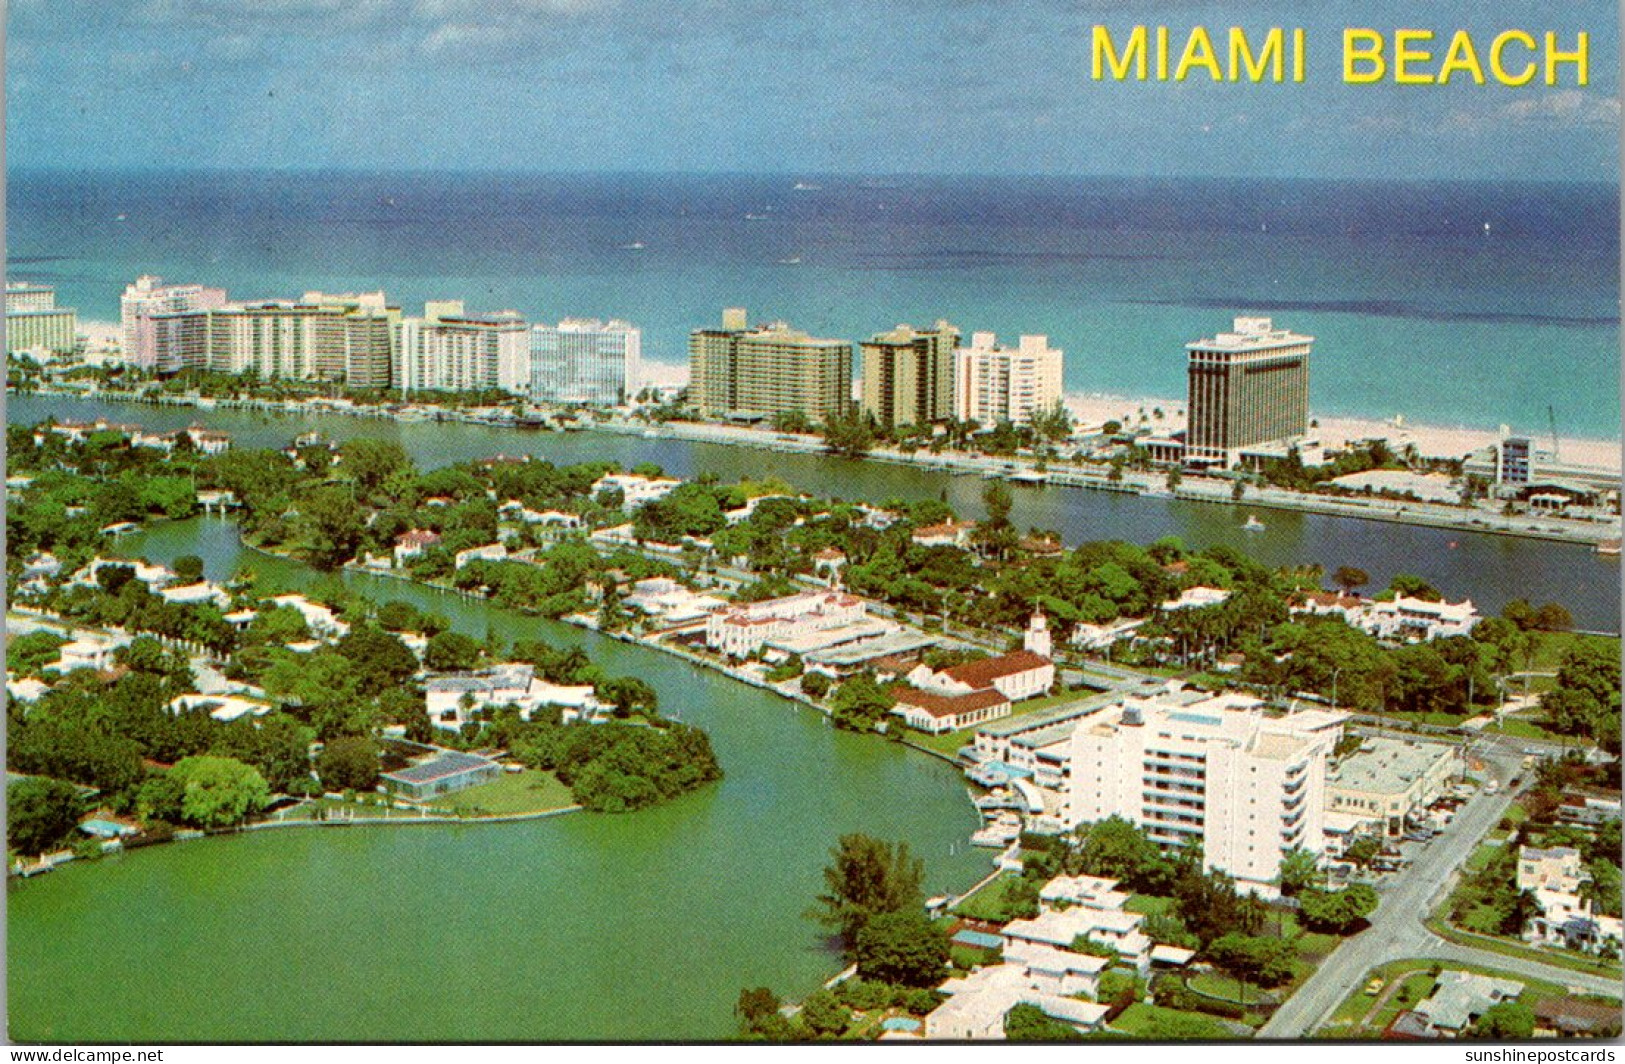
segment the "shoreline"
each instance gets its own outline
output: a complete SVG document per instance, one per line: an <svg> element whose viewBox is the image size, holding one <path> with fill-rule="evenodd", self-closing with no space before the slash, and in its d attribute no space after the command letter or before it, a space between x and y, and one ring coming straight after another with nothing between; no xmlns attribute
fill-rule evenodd
<svg viewBox="0 0 1625 1064"><path fill-rule="evenodd" d="M1038 471L1039 459L983 456L964 452L936 453L877 448L854 460L886 462L951 473L1216 504L1245 505L1592 546L1621 537L1620 523L1548 517L1509 517L1454 506L1368 496L1336 496L1255 486L1239 504L1229 493L1230 481L1220 480L1201 490L1206 478L1188 474L1178 491L1167 491L1162 474L1125 473L1115 482L1106 474L1068 466ZM656 439L663 438L794 453L826 454L821 436L698 422L597 422L590 419L580 427L586 430ZM321 404L307 409L304 400L217 399L188 396L147 396L66 389L40 389L27 394L146 405L253 410L287 416L340 416L391 420L401 424L416 424L379 406ZM1414 444L1423 457L1460 457L1494 441L1498 434L1475 430L1393 425L1361 419L1322 420L1323 439L1366 439L1378 434L1399 447ZM1596 467L1618 473L1621 454L1618 441L1574 438L1566 440L1565 460L1574 461L1577 448L1593 458L1610 458ZM1124 405L1133 404L1130 414L1144 408L1150 418L1158 401L1093 397L1085 407L1077 396L1068 396L1069 409L1122 414ZM467 414L432 419L512 428ZM1170 430L1181 422L1171 403L1162 422L1146 421ZM1474 444L1457 448L1449 442Z"/></svg>

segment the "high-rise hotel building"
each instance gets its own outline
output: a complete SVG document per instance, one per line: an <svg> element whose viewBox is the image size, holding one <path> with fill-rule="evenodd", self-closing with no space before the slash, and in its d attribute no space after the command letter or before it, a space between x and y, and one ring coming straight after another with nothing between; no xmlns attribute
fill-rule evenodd
<svg viewBox="0 0 1625 1064"><path fill-rule="evenodd" d="M140 363L166 374L190 369L233 374L253 373L262 379L339 381L356 388L384 388L390 384L395 326L400 316L398 307L388 306L381 292L335 295L309 291L297 300L230 303L204 308L157 310L134 299L132 323ZM177 302L213 301L212 292L224 297L224 291L206 289L174 297Z"/></svg>
<svg viewBox="0 0 1625 1064"><path fill-rule="evenodd" d="M955 379L954 356L961 333L946 321L939 320L931 330L918 330L904 323L861 343L862 386L861 407L884 426L928 425L954 417Z"/></svg>
<svg viewBox="0 0 1625 1064"><path fill-rule="evenodd" d="M528 391L532 399L611 406L622 404L636 387L640 367L641 331L630 323L616 320L605 322L594 319L566 319L555 325L537 324L531 329Z"/></svg>
<svg viewBox="0 0 1625 1064"><path fill-rule="evenodd" d="M180 345L173 342L160 359L157 318L164 315L186 314L224 307L227 301L226 290L195 284L165 284L160 277L145 275L126 287L121 298L121 317L124 361L141 369L163 373L174 373L194 363L180 361ZM194 360L202 360L206 341L195 338L189 341L188 352ZM183 328L190 333L206 333L206 322L196 322ZM172 326L169 331L173 333L178 327Z"/></svg>
<svg viewBox="0 0 1625 1064"><path fill-rule="evenodd" d="M990 428L1005 420L1018 425L1030 421L1034 415L1050 410L1062 398L1063 351L1049 347L1047 337L1040 335L1022 335L1016 349L998 347L993 332L974 332L970 346L959 348L955 355L955 416L964 421L974 420L983 428Z"/></svg>
<svg viewBox="0 0 1625 1064"><path fill-rule="evenodd" d="M1279 444L1308 436L1309 360L1313 338L1274 328L1271 318L1235 317L1233 331L1188 344L1188 424L1184 451L1186 464L1230 469L1241 463L1243 450L1265 444Z"/></svg>
<svg viewBox="0 0 1625 1064"><path fill-rule="evenodd" d="M1080 720L1071 736L1036 752L1036 782L1059 797L1058 819L1069 828L1119 816L1141 827L1152 840L1164 846L1199 845L1205 868L1223 871L1262 893L1271 893L1285 853L1298 848L1317 852L1322 849L1327 760L1342 734L1343 714L1314 710L1272 718L1259 700L1232 692L1197 700L1129 697Z"/></svg>
<svg viewBox="0 0 1625 1064"><path fill-rule="evenodd" d="M846 340L814 338L781 322L749 328L744 309L732 308L725 311L721 328L699 329L690 333L690 403L705 417L769 416L781 413L799 413L816 422L844 414L851 404L852 345Z"/></svg>
<svg viewBox="0 0 1625 1064"><path fill-rule="evenodd" d="M403 394L425 391L466 391L500 389L519 394L531 388L531 342L529 326L516 311L504 311L489 315L466 314L462 301L436 301L426 303L423 317L402 319L399 326L393 381Z"/></svg>
<svg viewBox="0 0 1625 1064"><path fill-rule="evenodd" d="M5 298L6 345L8 353L42 351L58 354L72 353L77 341L77 318L73 308L56 307L54 287L23 282L11 282L6 285Z"/></svg>

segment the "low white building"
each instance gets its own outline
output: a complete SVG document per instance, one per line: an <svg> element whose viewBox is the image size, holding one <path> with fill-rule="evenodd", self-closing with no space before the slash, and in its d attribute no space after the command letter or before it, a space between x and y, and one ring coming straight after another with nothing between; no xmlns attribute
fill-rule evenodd
<svg viewBox="0 0 1625 1064"><path fill-rule="evenodd" d="M1158 608L1165 612L1169 612L1204 608L1221 604L1230 598L1231 592L1225 589L1205 586L1194 586L1184 590L1176 598L1162 602Z"/></svg>
<svg viewBox="0 0 1625 1064"><path fill-rule="evenodd" d="M116 651L130 642L129 637L100 637L82 633L59 648L59 658L45 668L64 674L77 669L87 668L100 671L111 667L115 662Z"/></svg>
<svg viewBox="0 0 1625 1064"><path fill-rule="evenodd" d="M212 604L224 610L231 605L231 595L221 586L208 581L203 581L194 584L166 587L158 592L161 598L169 602L185 605Z"/></svg>
<svg viewBox="0 0 1625 1064"><path fill-rule="evenodd" d="M1531 893L1540 909L1540 913L1530 919L1523 936L1526 941L1588 951L1602 951L1618 954L1624 937L1621 918L1595 913L1591 900L1582 893L1591 877L1578 850L1571 847L1538 848L1520 847L1516 880L1518 888Z"/></svg>
<svg viewBox="0 0 1625 1064"><path fill-rule="evenodd" d="M207 694L195 692L178 696L167 704L168 712L175 714L197 711L206 711L213 719L225 723L248 717L262 717L270 713L273 707L267 702L234 694Z"/></svg>
<svg viewBox="0 0 1625 1064"><path fill-rule="evenodd" d="M970 727L1010 715L1011 699L992 688L959 694L947 695L911 688L899 689L895 695L896 701L891 713L901 718L912 728L930 734L938 734Z"/></svg>
<svg viewBox="0 0 1625 1064"><path fill-rule="evenodd" d="M1338 616L1351 626L1360 629L1377 638L1392 641L1430 641L1435 639L1470 635L1480 617L1469 599L1458 603L1434 602L1403 596L1388 600L1372 600L1350 595L1322 591L1306 594L1291 606L1291 613L1319 616Z"/></svg>
<svg viewBox="0 0 1625 1064"><path fill-rule="evenodd" d="M734 659L746 657L759 650L768 642L782 642L838 627L855 624L866 616L866 603L858 597L831 591L807 591L780 598L752 603L739 604L711 614L707 621L707 646Z"/></svg>
<svg viewBox="0 0 1625 1064"><path fill-rule="evenodd" d="M1068 980L1069 973L1046 970L1046 958L1035 957L1034 963L1010 962L974 970L965 977L947 980L938 988L948 999L924 1019L924 1037L942 1041L984 1041L1004 1039L1005 1016L1019 1004L1038 1007L1045 1015L1083 1031L1095 1030L1103 1021L1109 1007L1071 997L1061 988L1072 985ZM1095 959L1072 955L1085 964Z"/></svg>
<svg viewBox="0 0 1625 1064"><path fill-rule="evenodd" d="M591 485L591 495L595 498L606 490L619 490L622 496L621 510L629 513L648 503L664 498L683 483L676 479L660 477L648 477L636 474L607 474Z"/></svg>
<svg viewBox="0 0 1625 1064"><path fill-rule="evenodd" d="M938 671L922 664L907 674L908 682L924 691L951 696L993 689L1010 701L1019 701L1046 693L1054 685L1055 671L1054 663L1048 658L1027 650L973 661Z"/></svg>
<svg viewBox="0 0 1625 1064"><path fill-rule="evenodd" d="M166 567L149 563L139 559L126 559L106 558L98 556L75 574L70 581L71 586L95 587L98 582L98 575L102 569L111 566L132 569L132 578L146 584L151 591L157 591L175 581L175 573Z"/></svg>
<svg viewBox="0 0 1625 1064"><path fill-rule="evenodd" d="M437 532L427 529L411 529L396 537L393 547L393 559L396 567L402 566L410 559L420 556L426 551L441 542L441 536Z"/></svg>
<svg viewBox="0 0 1625 1064"><path fill-rule="evenodd" d="M1469 635L1480 618L1470 599L1459 603L1435 602L1400 596L1390 601L1373 601L1366 611L1366 619L1360 626L1379 638L1391 640L1426 641L1448 637Z"/></svg>
<svg viewBox="0 0 1625 1064"><path fill-rule="evenodd" d="M1414 817L1443 794L1461 770L1460 748L1452 744L1372 737L1326 772L1326 807L1329 812L1350 814L1379 824L1386 835L1404 834L1408 818Z"/></svg>
<svg viewBox="0 0 1625 1064"><path fill-rule="evenodd" d="M635 582L630 591L622 600L623 604L667 624L680 624L698 620L714 611L728 607L726 602L714 596L692 591L672 578L654 577Z"/></svg>
<svg viewBox="0 0 1625 1064"><path fill-rule="evenodd" d="M941 523L919 527L911 535L912 542L921 546L949 546L964 549L970 545L972 534L977 526L975 521L948 521Z"/></svg>
<svg viewBox="0 0 1625 1064"><path fill-rule="evenodd" d="M332 609L295 592L274 597L270 600L275 606L292 608L302 616L312 634L325 638L337 638L348 634L350 627L348 623L340 619Z"/></svg>
<svg viewBox="0 0 1625 1064"><path fill-rule="evenodd" d="M536 710L545 706L561 706L566 720L595 716L605 708L590 685L558 685L536 677L534 666L526 663L506 663L476 672L431 676L425 682L425 710L433 726L447 730L459 730L478 710L511 705L519 708L521 719L528 721Z"/></svg>
<svg viewBox="0 0 1625 1064"><path fill-rule="evenodd" d="M509 555L506 545L499 543L494 543L471 548L463 551L457 552L454 558L454 565L456 569L461 569L473 562L478 561L498 562L506 560Z"/></svg>

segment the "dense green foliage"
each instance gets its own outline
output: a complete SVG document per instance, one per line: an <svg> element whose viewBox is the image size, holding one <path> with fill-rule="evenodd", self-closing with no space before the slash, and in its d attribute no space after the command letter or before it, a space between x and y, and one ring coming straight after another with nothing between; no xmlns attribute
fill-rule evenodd
<svg viewBox="0 0 1625 1064"><path fill-rule="evenodd" d="M165 774L151 779L142 788L138 805L143 819L183 823L202 828L221 827L239 823L265 805L269 798L269 787L256 769L232 758L200 755L183 759Z"/></svg>
<svg viewBox="0 0 1625 1064"><path fill-rule="evenodd" d="M551 770L569 787L577 803L592 811L617 813L636 810L679 795L721 778L722 773L705 732L670 720L653 727L610 722L594 726L565 726L537 720L528 725L514 725L507 731L509 748L528 767Z"/></svg>
<svg viewBox="0 0 1625 1064"><path fill-rule="evenodd" d="M861 977L882 982L922 988L932 987L941 981L950 950L945 931L918 909L877 912L867 919L857 933L852 952Z"/></svg>
<svg viewBox="0 0 1625 1064"><path fill-rule="evenodd" d="M855 944L858 934L869 920L878 914L918 910L923 902L921 887L924 863L911 855L907 843L888 844L863 833L842 835L823 873L826 887L810 915L842 937L849 949Z"/></svg>
<svg viewBox="0 0 1625 1064"><path fill-rule="evenodd" d="M1006 1040L1013 1042L1051 1042L1084 1041L1084 1035L1070 1024L1051 1019L1036 1006L1020 1002L1005 1015L1003 1029Z"/></svg>
<svg viewBox="0 0 1625 1064"><path fill-rule="evenodd" d="M1353 931L1376 910L1379 900L1374 889L1367 884L1354 884L1337 891L1310 889L1298 894L1304 923L1312 929L1343 935Z"/></svg>
<svg viewBox="0 0 1625 1064"><path fill-rule="evenodd" d="M41 854L68 840L79 822L84 802L76 788L59 780L36 777L14 781L7 787L7 847L18 853L31 856Z"/></svg>

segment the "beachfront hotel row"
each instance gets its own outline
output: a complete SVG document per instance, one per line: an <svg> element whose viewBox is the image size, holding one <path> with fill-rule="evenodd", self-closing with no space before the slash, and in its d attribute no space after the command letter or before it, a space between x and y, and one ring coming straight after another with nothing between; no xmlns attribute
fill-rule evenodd
<svg viewBox="0 0 1625 1064"><path fill-rule="evenodd" d="M407 316L380 291L336 294L312 291L290 300L232 301L223 288L141 276L121 294L121 359L144 371L164 375L197 370L395 390L406 396L429 392L501 391L535 401L612 406L626 403L640 386L641 330L626 321L566 318L555 325L528 322L514 310L473 314L458 300L429 301L420 316ZM824 423L856 408L891 430L959 421L982 427L1028 423L1062 401L1065 354L1041 335L1022 335L1015 347L1001 346L992 332L963 333L944 319L924 328L901 323L858 344L859 386L853 389L853 343L844 339L818 338L780 321L752 326L743 308L728 308L718 327L695 328L689 337L689 406L703 418L745 423ZM1232 331L1186 345L1190 419L1188 431L1145 441L1153 458L1170 464L1227 469L1282 457L1294 448L1312 462L1318 447L1308 434L1309 358L1313 339L1276 328L1268 318L1236 318ZM51 287L17 281L7 285L8 353L67 354L75 350L75 312L57 308Z"/></svg>

